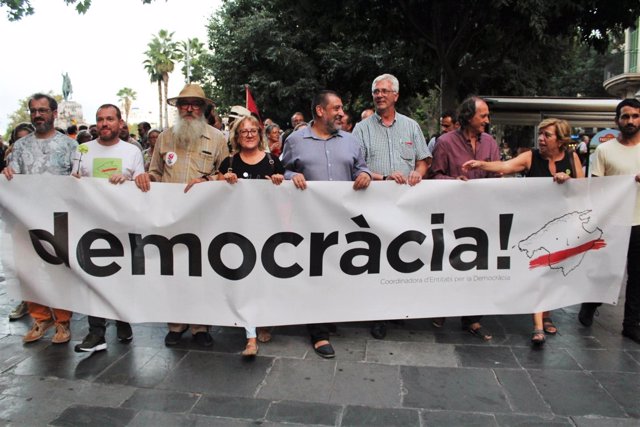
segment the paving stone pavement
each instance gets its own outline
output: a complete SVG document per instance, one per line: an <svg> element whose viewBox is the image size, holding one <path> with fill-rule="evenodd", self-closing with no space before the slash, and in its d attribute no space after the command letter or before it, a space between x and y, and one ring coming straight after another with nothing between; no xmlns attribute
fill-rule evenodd
<svg viewBox="0 0 640 427"><path fill-rule="evenodd" d="M530 347L531 316L486 316L483 323L495 336L488 344L459 329L459 319L451 318L438 330L426 319L390 323L386 340L373 340L365 323L340 324L332 340L338 354L334 360L321 359L311 350L304 326L275 327L271 343L261 344L259 357L247 360L238 355L245 345L243 328L213 328L214 344L209 350L196 347L187 333L178 347L166 348L163 343L166 327L160 324L134 325L134 339L129 345L117 342L114 324L107 331L108 350L91 355L74 353L72 346L87 334L87 317L75 314L72 321L72 342L65 345L51 345L51 332L42 341L24 345L21 338L31 325L28 318L9 323L8 314L16 302L9 299L2 280L0 284L0 424L22 426L307 426L527 426L550 425L583 426L640 426L640 345L620 336L623 301L617 306L602 306L592 328L583 328L577 321L577 305L553 312L560 333L549 337L543 350Z"/></svg>

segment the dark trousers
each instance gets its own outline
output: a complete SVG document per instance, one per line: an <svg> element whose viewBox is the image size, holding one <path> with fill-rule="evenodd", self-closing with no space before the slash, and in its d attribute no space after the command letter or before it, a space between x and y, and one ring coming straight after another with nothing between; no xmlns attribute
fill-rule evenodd
<svg viewBox="0 0 640 427"><path fill-rule="evenodd" d="M106 319L98 317L90 316L88 317L89 329L89 333L102 337L104 337L106 332ZM126 324L126 322L122 322L117 320L115 325Z"/></svg>
<svg viewBox="0 0 640 427"><path fill-rule="evenodd" d="M627 256L627 274L628 278L625 299L625 307L623 323L623 327L638 327L640 324L640 224L632 227Z"/></svg>
<svg viewBox="0 0 640 427"><path fill-rule="evenodd" d="M312 344L314 344L319 341L325 340L329 340L330 336L329 326L326 324L308 324L307 327L310 337Z"/></svg>
<svg viewBox="0 0 640 427"><path fill-rule="evenodd" d="M625 297L625 307L623 321L623 328L631 328L640 326L640 225L632 226L627 256L627 281ZM583 303L583 306L594 308L601 305L601 303Z"/></svg>
<svg viewBox="0 0 640 427"><path fill-rule="evenodd" d="M467 328L472 324L478 322L480 322L483 316L481 315L479 316L463 316L460 318L461 322L463 328Z"/></svg>

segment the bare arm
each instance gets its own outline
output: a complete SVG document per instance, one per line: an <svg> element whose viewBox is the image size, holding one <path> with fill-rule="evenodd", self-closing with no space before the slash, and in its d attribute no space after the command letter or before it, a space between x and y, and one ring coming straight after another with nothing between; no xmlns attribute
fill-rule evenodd
<svg viewBox="0 0 640 427"><path fill-rule="evenodd" d="M462 167L465 172L472 169L479 169L490 172L504 174L510 174L519 172L531 168L532 155L532 151L527 151L514 158L507 161L494 161L488 162L476 160L471 160L464 163Z"/></svg>

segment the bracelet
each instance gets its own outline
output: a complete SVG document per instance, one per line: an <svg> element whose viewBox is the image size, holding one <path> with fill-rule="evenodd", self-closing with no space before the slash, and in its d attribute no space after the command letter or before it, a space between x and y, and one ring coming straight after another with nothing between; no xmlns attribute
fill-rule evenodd
<svg viewBox="0 0 640 427"><path fill-rule="evenodd" d="M382 180L385 181L383 180L387 180L388 176L383 175L383 176Z"/></svg>
<svg viewBox="0 0 640 427"><path fill-rule="evenodd" d="M204 179L207 181L209 181L209 175L204 175L200 177Z"/></svg>

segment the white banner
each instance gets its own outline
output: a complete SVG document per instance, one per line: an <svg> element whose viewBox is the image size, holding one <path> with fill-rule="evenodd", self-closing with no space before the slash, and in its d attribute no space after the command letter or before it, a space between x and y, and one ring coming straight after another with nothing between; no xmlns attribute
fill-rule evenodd
<svg viewBox="0 0 640 427"><path fill-rule="evenodd" d="M289 181L277 187L266 181L242 181L232 186L224 182L200 183L185 195L183 185L153 183L151 191L143 194L132 183L116 186L99 179L46 176L18 176L10 182L0 179L0 203L4 209L3 265L16 297L97 316L134 322L173 322L235 326L292 324L465 315L531 313L593 300L616 304L624 272L636 186L631 176L573 180L560 186L549 179L490 179L471 181L424 181L413 188L392 182L374 183L365 191L354 191L350 182L309 182L307 191L296 190Z"/></svg>

